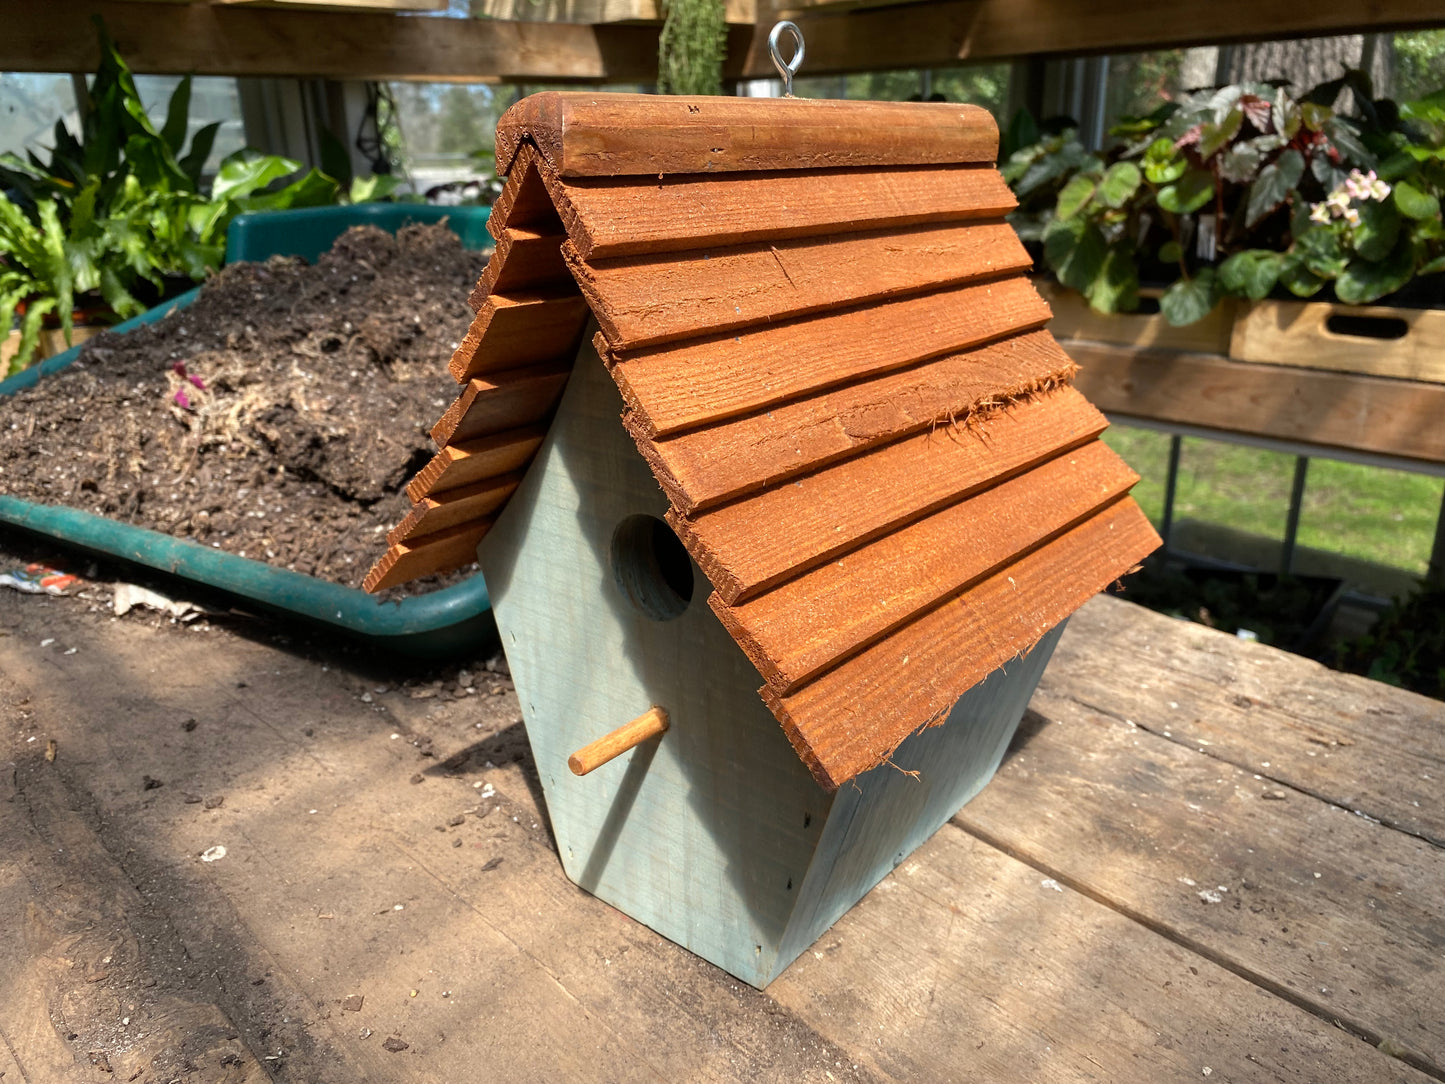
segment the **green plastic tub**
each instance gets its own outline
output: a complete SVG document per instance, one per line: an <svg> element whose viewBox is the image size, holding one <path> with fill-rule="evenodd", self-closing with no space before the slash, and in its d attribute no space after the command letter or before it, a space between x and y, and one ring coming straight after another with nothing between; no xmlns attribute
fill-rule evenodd
<svg viewBox="0 0 1445 1084"><path fill-rule="evenodd" d="M438 658L473 654L497 642L497 634L485 582L480 572L449 588L395 602L381 602L363 592L82 511L0 496L0 521L91 552L118 558L235 596L254 609L332 627L376 646L412 655ZM349 226L370 223L393 233L405 224L446 220L467 248L480 249L491 244L485 228L489 208L388 204L369 204L241 215L232 222L228 235L227 262L264 259L273 255L298 255L313 261ZM73 363L81 351L78 345L0 383L0 395L12 394ZM112 331L122 333L159 320L194 301L199 287L116 326Z"/></svg>

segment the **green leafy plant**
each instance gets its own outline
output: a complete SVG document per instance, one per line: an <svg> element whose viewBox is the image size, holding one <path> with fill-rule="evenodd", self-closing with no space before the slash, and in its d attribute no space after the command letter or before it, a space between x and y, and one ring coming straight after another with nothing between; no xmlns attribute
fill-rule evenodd
<svg viewBox="0 0 1445 1084"><path fill-rule="evenodd" d="M1083 294L1100 312L1130 311L1138 307L1141 273L1168 283L1159 307L1171 324L1188 324L1203 318L1226 294L1259 300L1279 287L1308 297L1332 281L1341 301L1373 301L1415 277L1441 270L1439 210L1445 107L1440 94L1399 108L1387 100L1373 101L1363 73L1351 72L1298 98L1268 84L1245 84L1185 96L1144 116L1126 117L1109 132L1117 142L1106 154L1089 153L1070 128L1017 148L1003 168L1021 204L1012 218L1024 238L1041 243L1043 262L1063 284ZM1362 108L1360 118L1339 115L1330 106L1347 87Z"/></svg>
<svg viewBox="0 0 1445 1084"><path fill-rule="evenodd" d="M9 368L13 371L37 360L40 330L47 321L60 326L68 340L77 304L101 309L112 319L136 315L173 288L171 283L199 281L222 263L227 225L237 213L331 204L343 198L337 181L315 168L303 173L299 161L246 149L224 158L207 192L202 189L202 169L213 148L218 123L200 128L185 147L192 81L183 78L169 101L164 124L158 129L147 115L130 71L97 18L101 60L81 112L79 137L58 120L48 160L37 153L0 155L0 331L8 331L20 312L20 342ZM389 197L399 183L394 177L379 176L352 180L349 196L353 202Z"/></svg>

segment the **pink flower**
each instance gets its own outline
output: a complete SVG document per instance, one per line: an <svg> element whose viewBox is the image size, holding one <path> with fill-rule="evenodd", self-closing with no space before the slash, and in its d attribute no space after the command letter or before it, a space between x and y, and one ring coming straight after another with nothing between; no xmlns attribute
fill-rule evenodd
<svg viewBox="0 0 1445 1084"><path fill-rule="evenodd" d="M187 369L185 363L182 361L176 361L171 368L177 375L183 378L187 377Z"/></svg>
<svg viewBox="0 0 1445 1084"><path fill-rule="evenodd" d="M186 377L189 383L198 389L205 391L205 385L201 377L193 374Z"/></svg>
<svg viewBox="0 0 1445 1084"><path fill-rule="evenodd" d="M190 409L191 405L189 398L184 389L178 389L174 394L174 402L183 409Z"/></svg>

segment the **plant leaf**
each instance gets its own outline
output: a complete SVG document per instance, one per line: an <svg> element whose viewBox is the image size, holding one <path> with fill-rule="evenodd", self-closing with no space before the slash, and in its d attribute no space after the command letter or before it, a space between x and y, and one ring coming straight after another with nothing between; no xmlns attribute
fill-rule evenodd
<svg viewBox="0 0 1445 1084"><path fill-rule="evenodd" d="M248 196L276 180L299 171L302 167L300 162L279 156L262 154L248 148L234 153L223 160L212 186L211 196L212 200L240 199Z"/></svg>
<svg viewBox="0 0 1445 1084"><path fill-rule="evenodd" d="M1304 172L1304 160L1299 151L1291 148L1283 153L1273 162L1263 168L1249 191L1246 208L1246 227L1252 227L1282 204L1297 186Z"/></svg>
<svg viewBox="0 0 1445 1084"><path fill-rule="evenodd" d="M1214 268L1204 267L1192 279L1181 278L1168 287L1160 299L1160 310L1171 326L1182 326L1194 323L1206 316L1214 307L1218 300L1217 284Z"/></svg>
<svg viewBox="0 0 1445 1084"><path fill-rule="evenodd" d="M1098 273L1086 294L1091 305L1095 310L1108 313L1135 310L1138 306L1138 270L1132 252L1116 246L1108 250Z"/></svg>
<svg viewBox="0 0 1445 1084"><path fill-rule="evenodd" d="M191 75L186 75L176 87L169 100L166 119L160 135L173 154L179 154L184 143L188 126L189 107L191 94Z"/></svg>
<svg viewBox="0 0 1445 1084"><path fill-rule="evenodd" d="M1094 195L1097 185L1096 179L1084 174L1077 174L1064 186L1058 197L1055 212L1057 218L1063 220L1071 219L1085 206Z"/></svg>
<svg viewBox="0 0 1445 1084"><path fill-rule="evenodd" d="M1393 202L1363 201L1359 206L1360 221L1353 231L1354 246L1361 257L1369 262L1384 260L1394 249L1400 234L1401 214Z"/></svg>
<svg viewBox="0 0 1445 1084"><path fill-rule="evenodd" d="M1288 254L1285 258L1280 270L1279 282L1295 295L1301 297L1311 297L1322 288L1324 280L1308 269L1303 259L1293 254Z"/></svg>
<svg viewBox="0 0 1445 1084"><path fill-rule="evenodd" d="M1365 168L1373 167L1377 160L1362 141L1358 129L1358 122L1336 115L1326 122L1323 127L1325 135L1345 159L1355 165Z"/></svg>
<svg viewBox="0 0 1445 1084"><path fill-rule="evenodd" d="M1050 225L1044 236L1045 261L1061 283L1081 293L1087 292L1098 275L1107 253L1108 246L1099 228L1081 217L1065 221L1056 221Z"/></svg>
<svg viewBox="0 0 1445 1084"><path fill-rule="evenodd" d="M1098 188L1098 198L1105 206L1116 209L1121 208L1134 196L1142 182L1142 173L1134 162L1122 161L1114 164L1106 172Z"/></svg>
<svg viewBox="0 0 1445 1084"><path fill-rule="evenodd" d="M1334 226L1312 226L1297 238L1291 252L1312 274L1325 279L1333 278L1344 270L1349 261L1340 233Z"/></svg>
<svg viewBox="0 0 1445 1084"><path fill-rule="evenodd" d="M1242 126L1244 115L1243 111L1237 107L1232 109L1218 123L1206 123L1201 130L1197 149L1201 159L1207 160L1212 157L1237 136Z"/></svg>
<svg viewBox="0 0 1445 1084"><path fill-rule="evenodd" d="M192 138L189 152L178 163L180 169L191 182L192 191L199 191L201 176L214 144L215 138L221 122L214 122L199 129Z"/></svg>
<svg viewBox="0 0 1445 1084"><path fill-rule="evenodd" d="M1157 201L1162 209L1177 214L1193 213L1206 205L1214 197L1214 183L1212 174L1204 170L1191 170L1182 176L1177 182L1167 185L1158 192Z"/></svg>
<svg viewBox="0 0 1445 1084"><path fill-rule="evenodd" d="M1158 251L1157 257L1160 262L1168 264L1178 263L1182 257L1182 247L1177 241L1171 240L1161 245Z"/></svg>
<svg viewBox="0 0 1445 1084"><path fill-rule="evenodd" d="M1258 301L1266 297L1276 286L1284 259L1283 254L1257 249L1239 252L1225 260L1219 267L1218 280L1221 290L1226 293Z"/></svg>
<svg viewBox="0 0 1445 1084"><path fill-rule="evenodd" d="M1408 218L1419 220L1433 220L1440 216L1441 211L1439 198L1434 194L1423 191L1407 181L1398 181L1393 188L1394 204L1401 214Z"/></svg>
<svg viewBox="0 0 1445 1084"><path fill-rule="evenodd" d="M1358 260L1351 262L1335 281L1336 296L1345 304L1368 304L1403 287L1413 276L1415 269L1415 251L1407 235L1400 238L1399 242L1386 258L1378 261Z"/></svg>
<svg viewBox="0 0 1445 1084"><path fill-rule="evenodd" d="M1145 151L1143 157L1145 175L1150 182L1156 185L1168 184L1178 180L1188 170L1187 162L1177 150L1171 140L1162 137L1152 142Z"/></svg>

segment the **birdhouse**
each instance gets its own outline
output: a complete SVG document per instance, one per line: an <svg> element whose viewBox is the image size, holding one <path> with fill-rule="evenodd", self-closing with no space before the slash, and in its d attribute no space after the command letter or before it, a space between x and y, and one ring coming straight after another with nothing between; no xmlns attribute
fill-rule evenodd
<svg viewBox="0 0 1445 1084"><path fill-rule="evenodd" d="M1004 217L1016 204L994 165L998 130L986 111L965 105L547 93L521 100L500 121L495 149L507 182L490 218L497 248L471 300L477 316L450 365L463 390L432 432L441 450L410 485L414 505L366 583L372 589L480 559L519 698L562 864L573 882L746 982L761 988L978 791L996 770L1068 614L1155 549L1159 539L1127 492L1138 477L1098 439L1107 422L1070 384L1076 367L1045 329L1051 313L1027 279L1032 261Z"/></svg>

